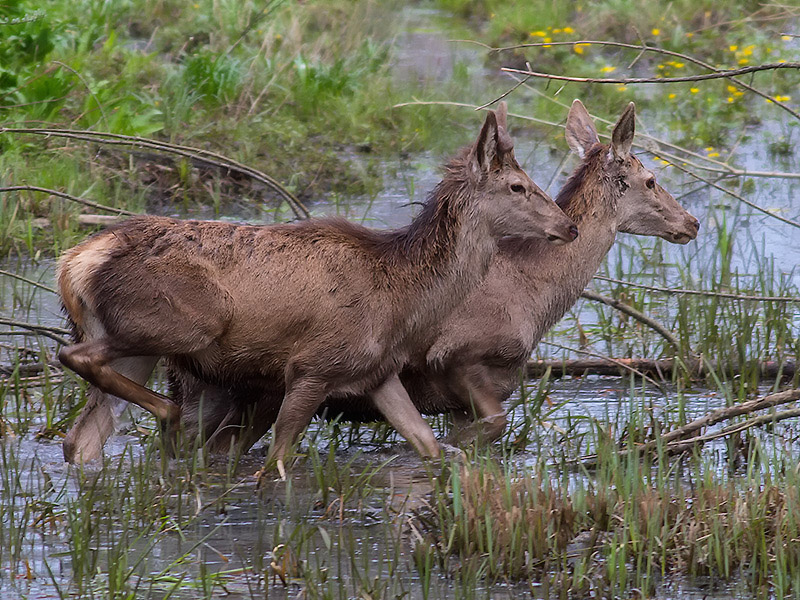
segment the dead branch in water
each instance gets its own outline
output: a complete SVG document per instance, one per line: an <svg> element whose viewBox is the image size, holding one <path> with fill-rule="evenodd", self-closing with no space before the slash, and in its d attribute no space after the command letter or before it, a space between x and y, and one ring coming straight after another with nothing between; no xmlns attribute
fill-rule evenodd
<svg viewBox="0 0 800 600"><path fill-rule="evenodd" d="M529 360L526 367L527 377L534 378L542 377L550 368L552 377L595 375L617 376L624 375L627 371L644 374L664 380L671 379L674 373L688 373L691 377L700 379L720 369L737 373L740 369L738 365L717 365L712 362L708 363L696 358L677 360L673 358L656 359L642 358L620 358L612 360L608 358L587 358L583 359L559 360L555 359ZM758 364L761 379L792 378L796 372L796 365L794 361L763 361Z"/></svg>
<svg viewBox="0 0 800 600"><path fill-rule="evenodd" d="M629 450L622 450L617 454L621 457L653 451L661 445L667 454L677 454L691 450L707 442L739 433L750 428L800 416L800 412L798 408L756 416L740 423L733 424L713 433L686 438L690 434L718 423L740 416L800 400L800 389L792 389L773 394L754 400L719 409L663 435L657 440L652 440ZM595 465L599 456L592 454L570 461L587 466Z"/></svg>
<svg viewBox="0 0 800 600"><path fill-rule="evenodd" d="M723 70L691 55L665 49L655 46L631 44L610 41L596 40L579 40L573 41L528 43L505 47L495 48L488 48L492 51L499 52L529 47L541 47L587 45L592 45L633 49L641 53L650 52L678 58L706 69L711 72L714 76L699 76L708 79L724 77L739 88L745 89L772 102L783 110L800 120L800 115L781 101L734 77L743 74L740 69ZM663 83L675 82L678 78L654 78L657 80L643 83ZM752 71L771 69L774 65L756 65L749 67ZM776 63L780 65L798 64L796 63ZM642 83L631 81L627 81L631 83ZM528 67L528 71L533 70Z"/></svg>
<svg viewBox="0 0 800 600"><path fill-rule="evenodd" d="M275 179L264 173L220 154L197 148L173 144L152 139L101 132L82 130L52 129L44 128L8 128L2 127L0 133L22 133L65 138L111 145L144 148L185 157L196 162L224 170L234 171L263 184L284 198L299 219L304 219L310 217L310 212L297 198Z"/></svg>
<svg viewBox="0 0 800 600"><path fill-rule="evenodd" d="M669 288L638 283L626 280L622 280L600 275L595 275L594 279L626 286L648 290L663 293L669 295L697 295L702 296L736 300L760 302L783 302L800 303L800 297L794 296L758 296L739 294L724 292L717 292L709 290L700 290L681 288Z"/></svg>

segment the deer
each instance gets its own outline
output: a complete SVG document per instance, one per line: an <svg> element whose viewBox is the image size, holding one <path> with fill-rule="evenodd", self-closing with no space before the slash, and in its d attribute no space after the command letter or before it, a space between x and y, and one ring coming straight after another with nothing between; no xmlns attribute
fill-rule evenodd
<svg viewBox="0 0 800 600"><path fill-rule="evenodd" d="M565 137L570 148L582 160L556 197L556 202L578 226L579 237L569 245L555 246L531 238L509 237L501 240L486 277L441 325L432 344L403 368L399 376L418 412L427 415L452 413L454 424L451 440L460 444L478 439L488 443L500 437L508 424L503 404L520 384L520 373L541 338L576 302L610 250L618 233L660 237L671 243L686 244L697 237L700 222L686 211L656 180L654 175L630 152L635 133L635 103L629 103L613 128L610 145L601 143L593 121L583 104L575 99L567 116ZM184 409L186 430L207 439L206 446L213 451L224 451L235 441L244 452L266 433L276 409L276 400L262 390L218 387L198 379L191 374L174 366L169 373L172 395ZM366 395L327 399L319 410L348 422L381 420L381 413Z"/></svg>
<svg viewBox="0 0 800 600"><path fill-rule="evenodd" d="M363 394L423 458L437 457L441 450L434 434L411 402L397 375L409 358L432 343L432 332L486 275L501 238L508 236L537 237L556 244L572 242L577 236L576 226L518 165L507 128L506 104L488 113L476 140L445 165L444 175L409 226L393 230L374 230L337 218L321 218L289 224L251 225L141 215L98 233L66 252L58 262L56 276L61 299L76 342L59 350L59 361L89 383L86 404L64 439L63 450L67 462L83 462L99 457L121 411L130 403L151 412L168 430L180 423L182 407L168 397L145 386L160 358L212 385L261 389L280 399L274 413L274 436L266 462L285 476L285 461L295 442L327 397Z"/></svg>

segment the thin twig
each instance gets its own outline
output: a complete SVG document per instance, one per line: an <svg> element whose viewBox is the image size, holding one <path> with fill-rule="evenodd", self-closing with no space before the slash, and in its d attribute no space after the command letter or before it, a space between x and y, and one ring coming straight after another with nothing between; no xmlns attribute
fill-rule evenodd
<svg viewBox="0 0 800 600"><path fill-rule="evenodd" d="M55 289L35 281L22 276L15 273L0 269L0 275L9 277L14 278L36 287L52 293L57 294L57 292Z"/></svg>
<svg viewBox="0 0 800 600"><path fill-rule="evenodd" d="M47 188L25 185L19 185L17 186L8 186L0 187L0 193L19 191L32 191L45 193L62 198L96 209L111 212L115 212L122 215L133 216L138 214L124 209L111 207L107 206L88 200L63 192Z"/></svg>
<svg viewBox="0 0 800 600"><path fill-rule="evenodd" d="M659 334L677 350L680 350L680 342L675 336L660 323L637 310L627 304L613 298L602 295L590 290L584 290L581 295L584 298L605 304L631 317L649 327Z"/></svg>
<svg viewBox="0 0 800 600"><path fill-rule="evenodd" d="M501 71L525 76L579 83L616 84L662 84L690 82L729 78L759 71L773 70L789 68L800 69L800 63L792 62L784 63L770 63L745 67L737 69L721 70L713 73L678 77L653 77L631 78L594 78L559 75L526 70L503 67Z"/></svg>
<svg viewBox="0 0 800 600"><path fill-rule="evenodd" d="M692 63L715 73L720 74L726 72L693 56L653 46L630 44L618 42L595 40L581 40L572 42L531 43L491 49L498 52L528 47L563 46L568 45L584 44L625 48L656 53L677 58ZM800 115L782 102L742 81L736 79L731 75L725 75L733 84L771 101L782 109L800 120ZM659 81L663 81L662 77Z"/></svg>
<svg viewBox="0 0 800 600"><path fill-rule="evenodd" d="M57 342L62 345L70 345L71 342L63 336L71 334L69 330L62 328L52 327L24 322L0 317L0 324L32 331L39 333Z"/></svg>
<svg viewBox="0 0 800 600"><path fill-rule="evenodd" d="M762 207L746 199L742 196L720 185L702 177L691 171L673 162L672 166L722 192L740 201L754 209L762 213L794 227L800 228L800 222L795 221L781 216Z"/></svg>
<svg viewBox="0 0 800 600"><path fill-rule="evenodd" d="M601 275L595 275L594 279L617 284L658 292L670 295L695 295L747 301L758 301L763 302L767 301L800 303L800 297L790 296L753 296L722 292L716 292L712 291L676 288L669 288L643 284L625 280L616 279Z"/></svg>
<svg viewBox="0 0 800 600"><path fill-rule="evenodd" d="M293 194L269 175L220 154L197 148L168 143L140 137L92 131L42 128L8 128L2 127L0 133L22 133L66 138L112 145L140 147L174 154L188 158L207 165L238 172L267 186L285 199L298 218L303 219L310 217L310 212Z"/></svg>

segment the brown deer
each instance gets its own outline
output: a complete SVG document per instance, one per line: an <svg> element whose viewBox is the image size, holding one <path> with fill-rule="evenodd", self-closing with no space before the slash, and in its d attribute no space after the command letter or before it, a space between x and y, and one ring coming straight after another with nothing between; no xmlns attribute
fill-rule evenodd
<svg viewBox="0 0 800 600"><path fill-rule="evenodd" d="M655 181L655 177L630 151L634 135L635 111L633 102L626 108L613 130L611 144L601 144L591 118L581 102L574 101L566 123L566 140L582 160L559 194L556 202L578 225L580 237L569 245L557 247L533 239L511 238L502 240L486 279L442 325L435 340L423 355L415 356L399 375L417 410L426 415L450 411L459 422L453 431L458 442L478 436L487 441L500 437L507 423L502 404L519 384L519 372L542 337L577 300L615 241L617 232L659 237L683 245L696 237L700 223ZM223 388L200 381L183 369L171 368L170 378L175 400L184 407L184 424L190 432L204 434L211 450L225 450L234 439L246 450L268 430L280 401L261 390L241 387ZM323 406L331 416L341 415L344 420L377 420L382 416L369 397L329 398ZM473 426L465 424L471 418L479 419Z"/></svg>
<svg viewBox="0 0 800 600"><path fill-rule="evenodd" d="M432 332L485 276L501 236L538 236L556 243L570 242L578 235L575 226L518 166L506 127L506 109L503 103L496 113L489 111L476 142L446 166L445 175L410 226L394 231L371 230L340 219L321 219L286 225L254 226L140 216L93 236L64 254L59 263L57 277L60 293L78 343L60 350L61 362L91 383L87 404L63 443L67 461L88 460L99 455L125 400L138 405L172 426L180 419L180 405L144 386L160 357L211 384L257 388L283 399L274 413L275 433L269 459L283 472L283 458L328 395L369 394L375 407L424 457L439 455L436 437L411 403L396 374L409 358L432 344Z"/></svg>

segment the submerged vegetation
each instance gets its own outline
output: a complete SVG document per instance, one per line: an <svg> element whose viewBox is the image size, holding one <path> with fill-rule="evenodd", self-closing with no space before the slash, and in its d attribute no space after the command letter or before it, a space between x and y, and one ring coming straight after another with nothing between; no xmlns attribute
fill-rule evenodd
<svg viewBox="0 0 800 600"><path fill-rule="evenodd" d="M798 131L800 127L800 9L786 4L675 0L655 8L644 0L605 0L594 3L436 0L399 7L387 2L176 0L7 1L0 8L0 487L0 591L3 596L81 598L305 597L309 598L800 597L798 409L771 405L684 433L704 438L677 448L666 436L712 410L725 410L785 388L798 388L800 276L796 271L800 234ZM288 482L258 481L264 446L247 456L209 457L198 451L169 461L152 417L133 410L101 463L67 468L59 444L85 399L85 383L59 367L54 351L67 337L52 284L55 257L110 220L135 212L266 222L295 218L287 197L298 197L314 215L336 213L382 225L402 224L436 178L430 166L468 139L479 119L472 111L507 92L517 156L536 182L553 194L571 168L561 126L572 98L579 97L596 117L601 136L627 101L636 101L638 153L667 189L702 222L699 238L685 247L621 235L593 285L594 291L646 314L677 339L677 346L642 320L598 302L582 299L537 349L534 358L613 358L626 376L554 378L549 370L512 399L506 435L493 447L468 449L465 461L424 464L401 448L387 425L321 424L306 437ZM644 378L625 370L627 359L675 359L672 372ZM668 79L769 64L774 67L736 77L673 82ZM445 416L430 418L443 438L452 426ZM605 83L555 80L548 76L612 80ZM198 150L216 153L218 163L201 160ZM761 377L767 363L777 378ZM664 80L642 85L631 78Z"/></svg>

